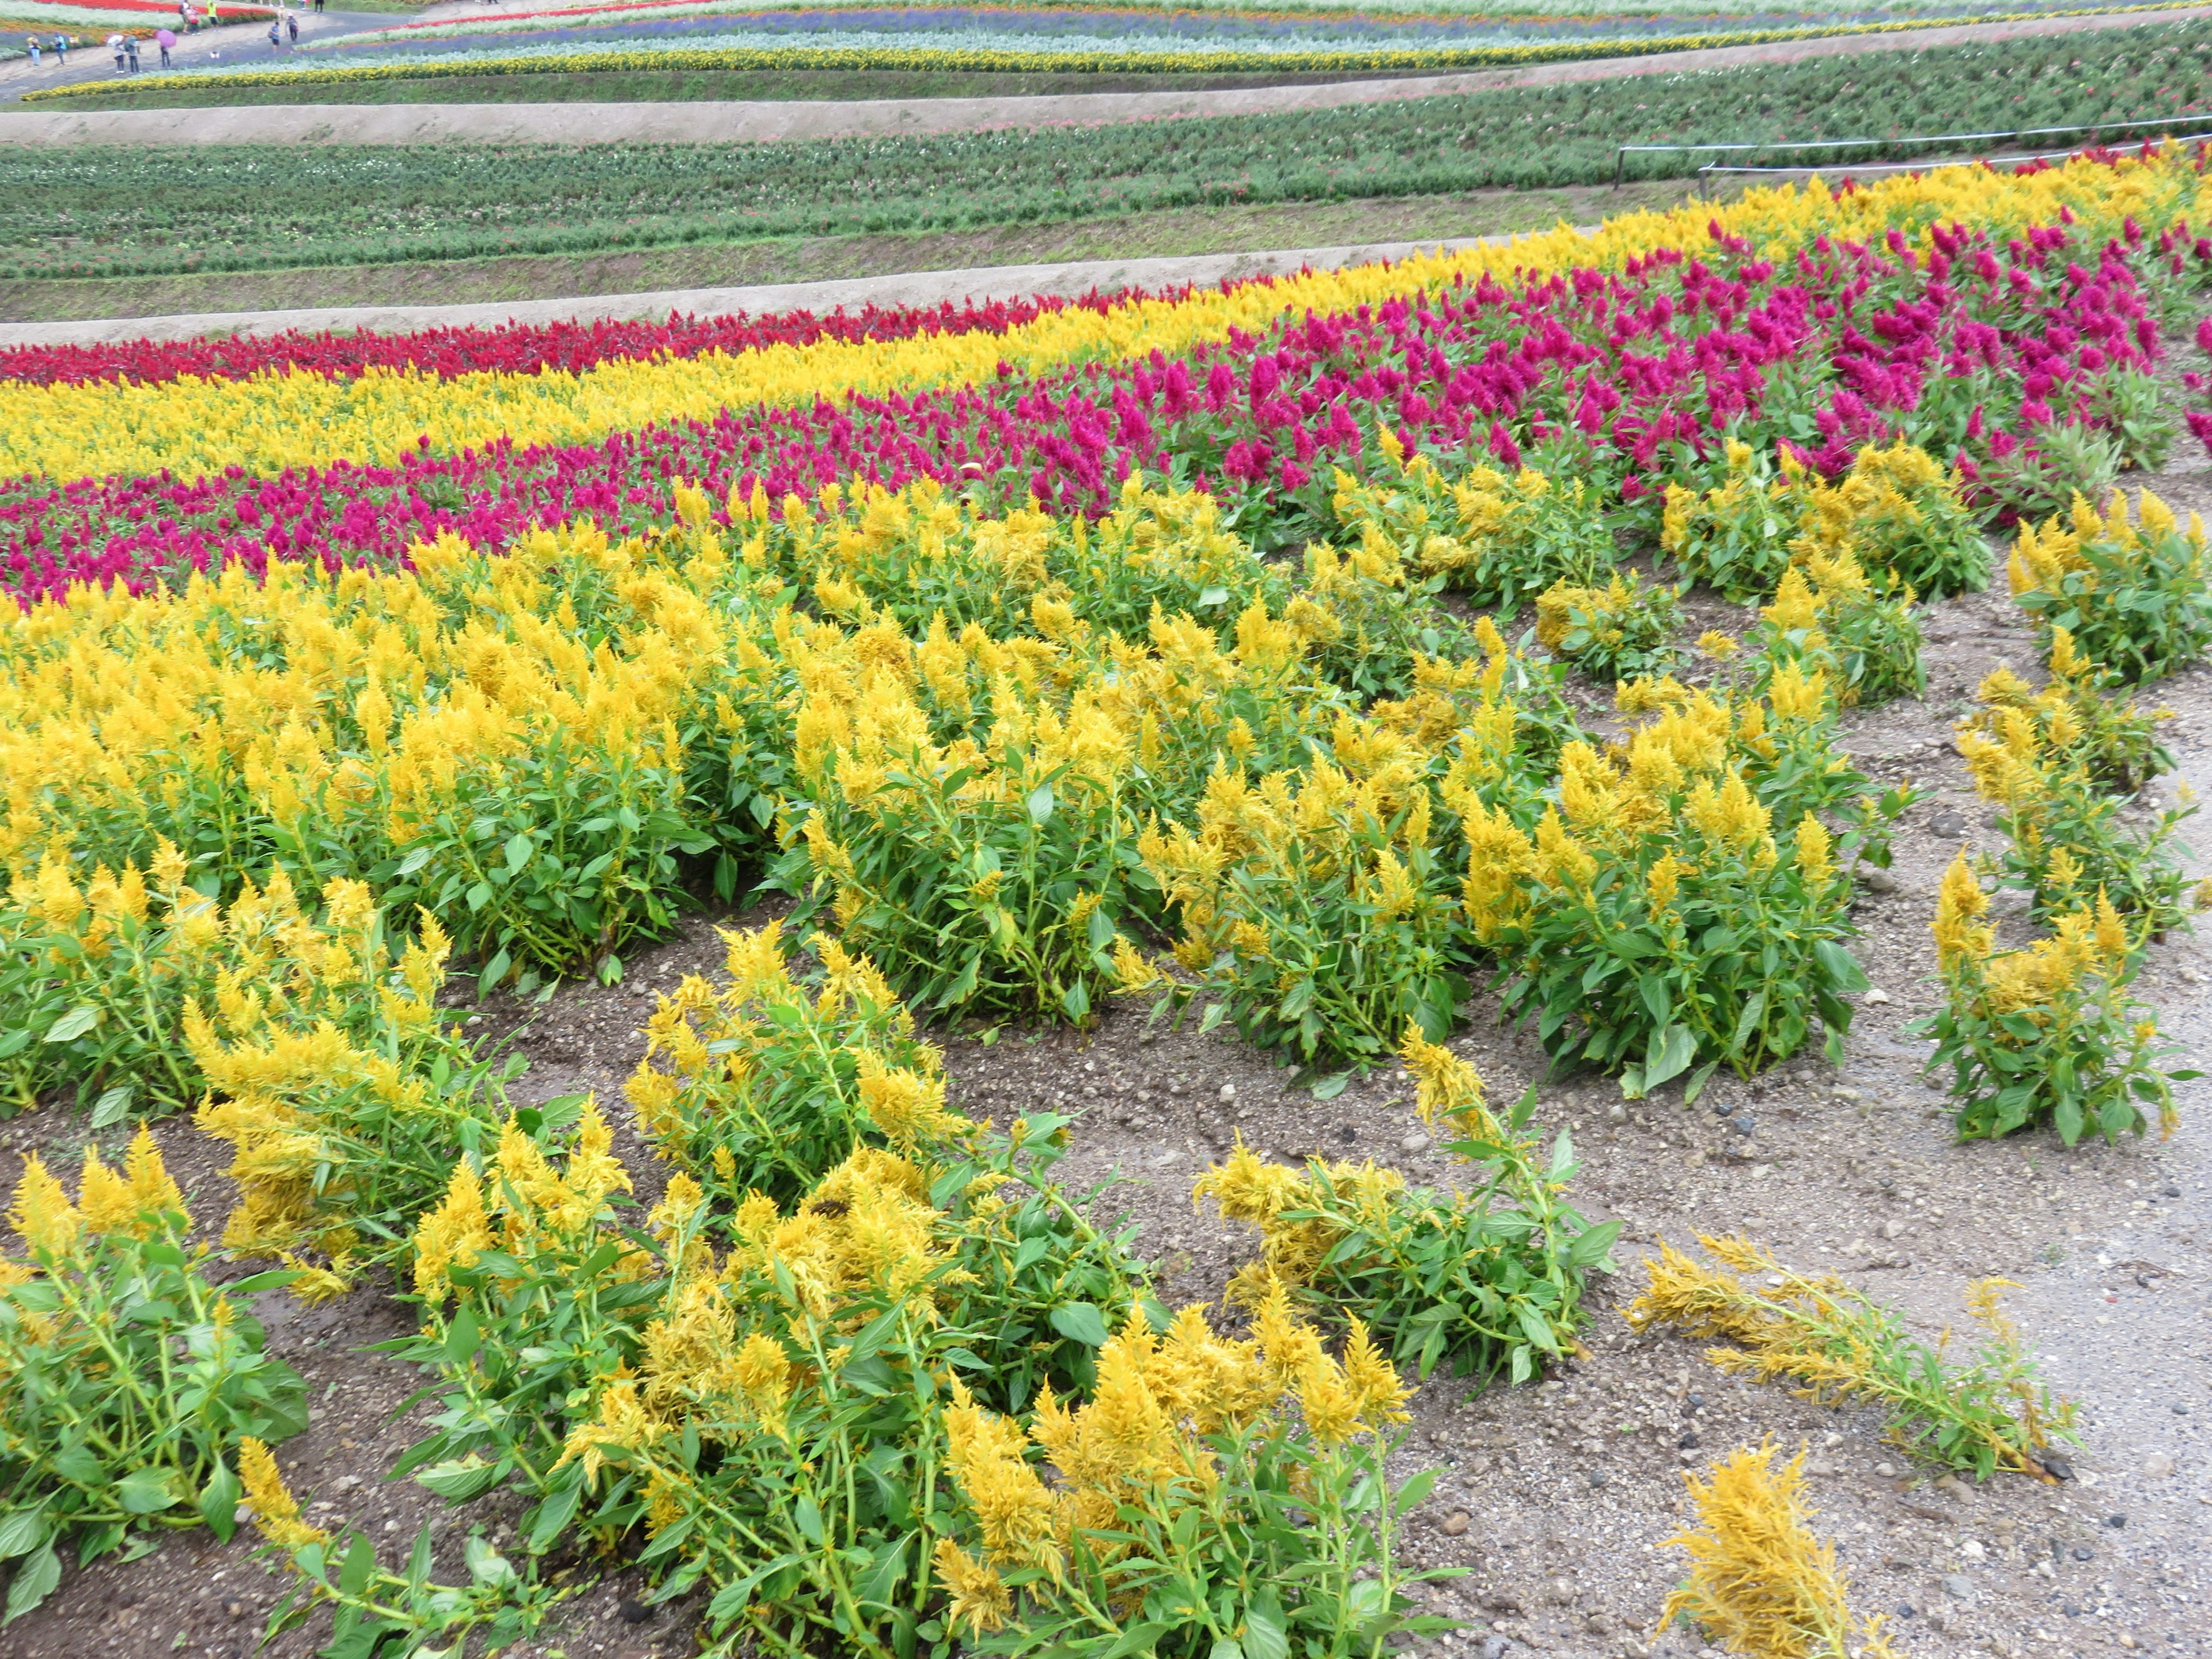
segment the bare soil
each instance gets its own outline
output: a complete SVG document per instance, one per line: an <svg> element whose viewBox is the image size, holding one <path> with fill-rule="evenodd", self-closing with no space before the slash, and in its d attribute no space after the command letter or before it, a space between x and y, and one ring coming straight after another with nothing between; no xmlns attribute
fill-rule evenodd
<svg viewBox="0 0 2212 1659"><path fill-rule="evenodd" d="M1538 1121L1574 1136L1583 1208L1625 1222L1619 1279L1595 1291L1586 1356L1521 1390L1434 1379L1420 1390L1398 1473L1437 1466L1444 1478L1411 1523L1408 1554L1469 1569L1431 1599L1466 1627L1418 1650L1502 1659L1526 1650L1583 1659L1679 1659L1698 1648L1689 1632L1654 1630L1681 1557L1662 1543L1683 1522L1682 1476L1745 1443L1809 1447L1813 1498L1863 1607L1893 1617L1899 1649L1917 1656L2212 1653L2212 1118L2205 1085L2185 1085L2181 1127L2169 1140L2064 1149L2048 1133L1960 1146L1907 1024L1929 1006L1929 917L1939 874L1959 846L1996 840L1948 739L1981 676L2001 662L2035 669L2029 631L2001 587L1932 608L1927 697L1855 714L1847 745L1878 779L1915 778L1937 790L1900 830L1894 869L1862 895L1857 951L1872 977L1840 1070L1806 1056L1752 1080L1723 1079L1692 1109L1672 1095L1629 1103L1602 1079L1543 1086ZM1990 1273L2020 1281L2008 1307L2057 1387L2081 1402L2082 1441L2068 1481L1934 1480L1883 1441L1874 1413L1824 1409L1717 1371L1690 1342L1631 1334L1620 1316L1651 1243L1741 1229L1798 1267L1836 1273L1900 1307L1924 1338L1962 1324L1965 1286ZM999 1121L1044 1106L1082 1114L1067 1183L1112 1182L1098 1208L1133 1218L1171 1303L1213 1298L1255 1240L1190 1200L1192 1181L1237 1133L1278 1158L1371 1156L1426 1182L1457 1178L1422 1136L1404 1079L1384 1069L1325 1103L1229 1034L1150 1030L1141 1008L1115 1006L1093 1030L940 1031L958 1106ZM314 1423L280 1454L319 1518L344 1517L403 1550L419 1520L437 1512L446 1571L471 1526L503 1538L511 1516L496 1498L445 1514L421 1488L382 1478L410 1431L392 1415L419 1379L364 1347L404 1326L401 1306L374 1287L306 1313L264 1296L272 1348L309 1379ZM244 1657L279 1589L241 1540L226 1547L195 1531L140 1560L73 1571L40 1610L0 1632L4 1659ZM541 1011L488 1006L480 1031L509 1031L532 1063L520 1103L589 1089L617 1108L655 997L686 973L719 970L718 926L757 926L769 908L699 918L634 961L622 987L568 987ZM611 1564L569 1563L578 1590L521 1659L671 1659L691 1650L696 1601L640 1617L638 1577ZM2212 957L2203 938L2178 933L2156 948L2139 987L2195 1066L2212 1060ZM2200 667L2156 688L2181 769L2148 793L2212 785L2212 669ZM1459 1046L1505 1100L1540 1077L1540 1054L1478 999ZM217 1148L176 1118L156 1130L202 1220L216 1224L229 1200ZM82 1120L50 1109L0 1127L0 1150L69 1156L82 1143ZM2212 511L2212 470L2193 448L2148 483L2177 507ZM627 1134L623 1148L648 1201L659 1176ZM312 1652L313 1629L272 1644L284 1656Z"/></svg>

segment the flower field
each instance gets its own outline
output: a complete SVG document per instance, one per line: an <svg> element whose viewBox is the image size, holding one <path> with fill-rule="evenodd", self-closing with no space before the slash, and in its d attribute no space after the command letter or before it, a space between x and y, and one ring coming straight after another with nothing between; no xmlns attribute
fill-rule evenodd
<svg viewBox="0 0 2212 1659"><path fill-rule="evenodd" d="M2166 371L2212 290L2206 153L2168 148L1792 188L1456 253L1199 290L908 312L21 349L0 356L0 1114L82 1124L86 1150L26 1159L0 1298L0 1543L10 1623L161 1529L256 1528L286 1594L270 1626L348 1654L489 1652L541 1641L603 1575L694 1622L714 1654L1364 1656L1459 1638L1425 1472L1401 1430L1457 1376L1513 1390L1679 1331L1752 1389L1784 1380L1926 1474L2048 1482L2081 1431L1983 1273L1960 1285L1973 1341L1926 1345L1891 1302L1733 1237L1655 1255L1642 1296L1613 1308L1627 1237L1584 1193L1606 1176L1537 1086L1510 1103L1468 1058L1470 1008L1495 1010L1530 1077L1595 1079L1626 1125L1845 1064L1876 994L1863 902L1926 797L1855 744L1866 711L1923 693L1935 606L2005 583L2045 668L1990 674L1952 740L2000 830L1912 920L1936 968L1910 1033L1943 1069L1949 1133L2047 1153L2171 1133L2185 1081L2138 978L2203 900L2162 817L2130 799L2174 760L2136 696L2212 649L2212 571L2201 526L2113 480L2167 453ZM1041 1090L996 1109L955 1086L973 1057L1144 1020L1295 1079L1309 1116L1392 1079L1419 1125L1397 1163L1335 1147L1285 1162L1239 1135L1174 1203L1257 1233L1200 1300L1073 1176L1100 1122ZM1801 1465L1745 1449L1684 1494L1688 1580L1613 1610L1643 1632L1676 1613L1759 1656L1883 1639L1815 1524ZM294 1491L295 1453L325 1408L254 1307L398 1309L376 1363L416 1379L394 1480L484 1523L398 1534ZM659 941L770 894L775 904L640 1002L621 1098L542 1091L467 1013L611 994ZM190 1149L228 1165L189 1194L171 1172Z"/></svg>
<svg viewBox="0 0 2212 1659"><path fill-rule="evenodd" d="M1078 75L1262 75L1352 76L1531 64L1939 27L1961 14L1752 12L1707 20L1721 26L1692 32L1670 11L1499 17L1472 13L1407 16L1357 12L1160 11L1149 9L927 7L759 11L713 10L482 21L466 32L401 27L325 42L291 64L213 63L132 82L143 93L216 84L240 87L342 84L458 76L617 73L639 70L821 73L860 71ZM26 100L104 96L112 83L88 81L30 91ZM2064 12L1967 13L1995 21Z"/></svg>
<svg viewBox="0 0 2212 1659"><path fill-rule="evenodd" d="M1618 143L1872 138L1834 155L1837 162L1886 160L1905 152L1883 135L2049 127L2063 123L2184 123L2212 106L2203 69L2212 25L2186 21L2069 36L1957 45L1912 54L1903 74L1869 76L1858 58L1831 58L1639 79L1633 107L1601 83L1534 86L1341 109L1110 126L769 144L322 148L312 173L274 158L180 149L22 149L0 158L0 277L112 276L706 246L780 237L958 231L1192 208L1389 198L1482 189L1605 184L1613 176ZM1630 156L1632 178L1682 177L1708 159L1692 153ZM158 193L141 187L148 167L165 181ZM253 212L240 211L239 190L250 180Z"/></svg>

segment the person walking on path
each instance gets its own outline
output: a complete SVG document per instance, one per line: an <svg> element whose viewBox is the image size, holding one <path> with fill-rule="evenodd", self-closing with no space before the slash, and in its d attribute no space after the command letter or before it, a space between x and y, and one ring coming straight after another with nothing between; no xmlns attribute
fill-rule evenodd
<svg viewBox="0 0 2212 1659"><path fill-rule="evenodd" d="M125 70L125 55L123 45L123 37L120 33L112 33L108 38L107 44L113 55L116 70L120 73Z"/></svg>
<svg viewBox="0 0 2212 1659"><path fill-rule="evenodd" d="M41 59L41 42L35 33L28 37L28 52L31 64L34 69L40 65Z"/></svg>
<svg viewBox="0 0 2212 1659"><path fill-rule="evenodd" d="M140 70L138 40L134 33L125 35L125 48L128 72L134 75Z"/></svg>
<svg viewBox="0 0 2212 1659"><path fill-rule="evenodd" d="M177 37L170 29L165 27L157 32L155 39L160 55L161 66L165 71L172 67L171 52L177 41Z"/></svg>
<svg viewBox="0 0 2212 1659"><path fill-rule="evenodd" d="M299 30L296 15L288 10L285 16L285 25L289 45L296 47L299 33Z"/></svg>
<svg viewBox="0 0 2212 1659"><path fill-rule="evenodd" d="M67 36L58 33L53 38L52 45L58 61L61 66L66 67L66 55L68 46Z"/></svg>
<svg viewBox="0 0 2212 1659"><path fill-rule="evenodd" d="M325 11L325 0L313 0L313 9L316 14L320 15Z"/></svg>
<svg viewBox="0 0 2212 1659"><path fill-rule="evenodd" d="M269 29L268 35L273 55L281 52L282 42L281 27L278 22L272 18Z"/></svg>

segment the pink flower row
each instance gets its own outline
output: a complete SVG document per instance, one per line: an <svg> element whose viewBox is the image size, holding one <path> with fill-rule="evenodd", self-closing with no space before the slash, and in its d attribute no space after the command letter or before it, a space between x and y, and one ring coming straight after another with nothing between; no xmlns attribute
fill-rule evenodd
<svg viewBox="0 0 2212 1659"><path fill-rule="evenodd" d="M1333 468L1366 466L1378 424L1450 465L1478 454L1571 469L1633 504L1650 503L1664 482L1711 483L1726 434L1765 447L1787 441L1824 471L1842 470L1861 444L1903 436L1967 465L2057 420L2096 418L2099 383L2114 370L2150 367L2161 347L2133 261L2203 261L2187 242L2087 250L2050 226L2002 247L1965 230L1939 232L1933 254L1820 242L1781 269L1723 240L1701 255L1665 251L1613 275L1588 270L1512 289L1487 279L1413 303L1283 319L1273 329L1192 353L949 391L724 413L712 421L660 425L574 447L497 446L378 468L343 465L255 476L88 480L0 495L0 580L27 603L75 580L121 581L137 588L234 560L260 570L270 558L399 563L410 543L447 531L495 550L530 527L587 517L617 532L668 520L672 481L809 496L826 484L938 479L996 505L1034 497L1058 513L1101 511L1133 471L1212 489L1237 506L1239 528L1268 546L1325 531Z"/></svg>

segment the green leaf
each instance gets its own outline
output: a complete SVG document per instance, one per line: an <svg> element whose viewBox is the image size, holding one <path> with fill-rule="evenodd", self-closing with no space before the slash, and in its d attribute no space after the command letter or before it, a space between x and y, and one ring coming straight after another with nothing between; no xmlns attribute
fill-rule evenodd
<svg viewBox="0 0 2212 1659"><path fill-rule="evenodd" d="M1164 1622L1148 1622L1128 1628L1114 1644L1097 1656L1097 1659L1127 1659L1127 1656L1154 1652L1162 1638L1174 1632L1176 1627Z"/></svg>
<svg viewBox="0 0 2212 1659"><path fill-rule="evenodd" d="M1068 987L1060 998L1062 1010L1072 1022L1079 1024L1086 1019L1091 1008L1091 1000L1087 982L1079 978Z"/></svg>
<svg viewBox="0 0 2212 1659"><path fill-rule="evenodd" d="M1086 1302L1069 1302L1054 1308L1049 1316L1051 1325L1062 1337L1095 1347L1103 1347L1109 1339L1110 1334L1102 1311L1096 1304Z"/></svg>
<svg viewBox="0 0 2212 1659"><path fill-rule="evenodd" d="M400 861L395 872L396 877L404 878L416 873L429 862L433 851L428 845L418 845L409 851Z"/></svg>
<svg viewBox="0 0 2212 1659"><path fill-rule="evenodd" d="M340 1571L338 1583L342 1593L349 1596L358 1596L366 1587L377 1567L374 1547L366 1534L356 1532Z"/></svg>
<svg viewBox="0 0 2212 1659"><path fill-rule="evenodd" d="M1642 1070L1641 1086L1646 1093L1687 1069L1696 1057L1696 1036L1686 1026L1674 1023L1656 1035Z"/></svg>
<svg viewBox="0 0 2212 1659"><path fill-rule="evenodd" d="M1042 826L1049 821L1054 809L1054 795L1050 783L1039 784L1027 797L1025 804L1028 815L1035 825Z"/></svg>
<svg viewBox="0 0 2212 1659"><path fill-rule="evenodd" d="M132 1088L127 1085L119 1085L104 1091L95 1103L87 1127L94 1130L106 1128L121 1121L128 1111L132 1097Z"/></svg>
<svg viewBox="0 0 2212 1659"><path fill-rule="evenodd" d="M50 1529L41 1507L12 1510L0 1518L0 1561L28 1553L46 1540Z"/></svg>
<svg viewBox="0 0 2212 1659"><path fill-rule="evenodd" d="M478 1317L473 1306L465 1304L450 1324L443 1345L444 1357L447 1362L457 1365L466 1361L475 1354L481 1344Z"/></svg>
<svg viewBox="0 0 2212 1659"><path fill-rule="evenodd" d="M62 1571L59 1560L51 1540L29 1557L16 1571L9 1588L3 1615L0 1615L1 1626L34 1609L58 1583Z"/></svg>
<svg viewBox="0 0 2212 1659"><path fill-rule="evenodd" d="M129 1473L114 1488L117 1498L127 1513L140 1516L155 1514L174 1506L179 1500L167 1469L143 1466Z"/></svg>
<svg viewBox="0 0 2212 1659"><path fill-rule="evenodd" d="M1438 1470L1431 1468L1422 1470L1404 1483L1393 1498L1393 1514L1401 1517L1424 1502L1433 1489L1438 1477Z"/></svg>
<svg viewBox="0 0 2212 1659"><path fill-rule="evenodd" d="M1522 1302L1516 1306L1516 1320L1523 1334L1533 1346L1552 1353L1559 1352L1558 1341L1550 1324L1541 1311L1530 1303Z"/></svg>
<svg viewBox="0 0 2212 1659"><path fill-rule="evenodd" d="M204 1520L218 1539L228 1543L235 1530L237 1507L243 1495L241 1484L228 1462L219 1458L198 1496L198 1510Z"/></svg>
<svg viewBox="0 0 2212 1659"><path fill-rule="evenodd" d="M1869 988L1872 983L1853 954L1837 941L1825 939L1815 942L1814 955L1826 973L1832 988L1845 994L1863 993Z"/></svg>
<svg viewBox="0 0 2212 1659"><path fill-rule="evenodd" d="M101 1018L101 1010L94 1006L79 1006L60 1017L46 1032L44 1041L50 1043L72 1041L92 1030Z"/></svg>
<svg viewBox="0 0 2212 1659"><path fill-rule="evenodd" d="M1289 1653L1288 1623L1273 1590L1263 1589L1256 1595L1247 1608L1243 1642L1248 1659L1286 1659Z"/></svg>
<svg viewBox="0 0 2212 1659"><path fill-rule="evenodd" d="M505 845L504 852L507 867L510 874L519 873L529 862L535 850L535 844L531 836L525 833L518 832L510 837Z"/></svg>
<svg viewBox="0 0 2212 1659"><path fill-rule="evenodd" d="M582 1494L582 1481L579 1479L568 1481L550 1494L538 1505L525 1546L530 1554L543 1554L556 1543L574 1516Z"/></svg>
<svg viewBox="0 0 2212 1659"><path fill-rule="evenodd" d="M793 1521L800 1533L809 1544L817 1549L823 1546L825 1539L823 1520L819 1504L811 1496L800 1495L793 1505Z"/></svg>
<svg viewBox="0 0 2212 1659"><path fill-rule="evenodd" d="M1351 1080L1352 1074L1348 1070L1326 1075L1317 1080L1311 1085L1310 1092L1312 1098L1317 1101L1328 1101L1341 1094Z"/></svg>
<svg viewBox="0 0 2212 1659"><path fill-rule="evenodd" d="M412 1478L418 1484L449 1502L465 1502L489 1490L506 1476L510 1468L506 1461L490 1462L473 1451L462 1458L442 1461L416 1472Z"/></svg>
<svg viewBox="0 0 2212 1659"><path fill-rule="evenodd" d="M1605 1258L1620 1235L1623 1224L1618 1220L1612 1220L1590 1228L1576 1237L1566 1252L1566 1258L1571 1266L1579 1268L1590 1268Z"/></svg>

